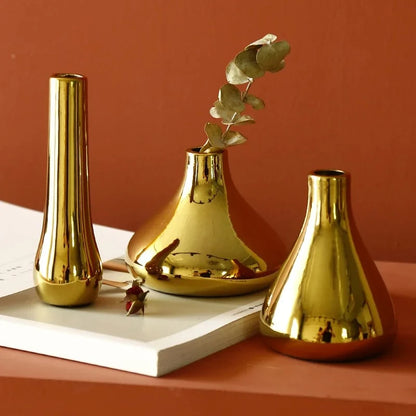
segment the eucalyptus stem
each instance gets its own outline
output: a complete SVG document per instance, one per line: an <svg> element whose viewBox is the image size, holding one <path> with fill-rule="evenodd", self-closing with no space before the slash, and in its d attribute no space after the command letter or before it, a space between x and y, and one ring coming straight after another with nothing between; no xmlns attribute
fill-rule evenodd
<svg viewBox="0 0 416 416"><path fill-rule="evenodd" d="M242 51L236 55L226 68L226 76L227 82L219 90L218 99L210 109L210 114L213 118L221 120L221 124L217 122L206 122L204 129L207 139L198 152L203 153L211 152L231 146L243 143L248 139L242 134L232 127L250 123L254 123L254 118L247 114L242 114L247 105L257 111L265 107L264 101L260 98L248 93L255 79L262 77L267 72L277 72L283 69L285 65L284 59L290 51L290 45L285 41L277 41L277 35L267 33L264 37L250 44ZM245 88L236 87L245 84Z"/></svg>
<svg viewBox="0 0 416 416"><path fill-rule="evenodd" d="M199 152L202 153L206 152L211 146L210 147L210 142L208 138L205 143L201 146Z"/></svg>
<svg viewBox="0 0 416 416"><path fill-rule="evenodd" d="M233 124L240 113L236 112L235 111L232 117L231 116L230 124L228 124L225 130L222 135L222 138L224 138L230 129L232 124ZM247 85L245 89L241 94L241 101L245 102L244 101L246 98L250 88L255 80L250 79L247 84ZM205 152L211 147L209 138L207 139L203 146L200 148L200 152L203 153Z"/></svg>
<svg viewBox="0 0 416 416"><path fill-rule="evenodd" d="M241 96L241 100L244 102L245 99L252 84L253 84L254 80L249 80L247 84L246 88L243 92ZM222 135L222 137L226 137L225 136L230 129L232 124L236 119L236 117L241 113L235 112L230 121L230 124L227 125L226 129Z"/></svg>
<svg viewBox="0 0 416 416"><path fill-rule="evenodd" d="M207 139L207 141L199 148L199 152L201 153L205 153L210 147L209 139Z"/></svg>

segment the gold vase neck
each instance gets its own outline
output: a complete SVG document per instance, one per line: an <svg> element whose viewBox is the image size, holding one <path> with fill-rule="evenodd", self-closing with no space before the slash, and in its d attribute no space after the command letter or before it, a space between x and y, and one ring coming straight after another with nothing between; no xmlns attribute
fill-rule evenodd
<svg viewBox="0 0 416 416"><path fill-rule="evenodd" d="M79 204L89 206L88 184L87 179L88 175L87 144L86 78L76 74L56 74L50 78L49 125L49 146L48 169L49 173L48 200L49 204L61 203L67 205ZM85 212L72 205L69 210L74 213ZM89 214L89 208L86 213Z"/></svg>
<svg viewBox="0 0 416 416"><path fill-rule="evenodd" d="M348 218L349 181L349 175L343 171L337 170L318 170L311 173L308 177L308 219L314 218L315 225L329 225L340 222Z"/></svg>
<svg viewBox="0 0 416 416"><path fill-rule="evenodd" d="M223 171L223 156L224 152L206 153L199 153L197 149L191 149L187 151L185 181L190 179L189 176L192 176L192 180L193 184L206 184L214 182L218 182L222 184L224 172Z"/></svg>
<svg viewBox="0 0 416 416"><path fill-rule="evenodd" d="M182 196L189 197L191 202L199 204L204 204L212 201L221 195L223 200L226 204L227 196L224 181L224 169L223 152L207 153L198 153L197 149L189 149L187 153L184 180L182 188Z"/></svg>
<svg viewBox="0 0 416 416"><path fill-rule="evenodd" d="M86 87L86 78L81 75L73 74L55 74L50 79L49 116L49 137L50 143L54 141L58 143L63 141L74 142L77 144L81 141L86 140Z"/></svg>

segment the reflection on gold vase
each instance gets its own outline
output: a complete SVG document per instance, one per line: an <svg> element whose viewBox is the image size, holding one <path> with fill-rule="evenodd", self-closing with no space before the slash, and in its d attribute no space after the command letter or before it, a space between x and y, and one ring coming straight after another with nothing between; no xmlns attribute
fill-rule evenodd
<svg viewBox="0 0 416 416"><path fill-rule="evenodd" d="M38 294L43 301L50 304L62 306L71 306L88 304L96 299L100 286L102 277L102 266L95 240L91 221L88 176L86 85L86 77L74 74L56 74L50 78L49 144L48 151L48 175L47 192L42 233L34 265L34 279Z"/></svg>
<svg viewBox="0 0 416 416"><path fill-rule="evenodd" d="M282 243L274 232L243 199L232 183L228 168L227 152L201 153L197 149L187 151L186 167L184 181L177 194L163 210L135 233L127 248L126 261L133 276L142 278L146 286L166 293L197 296L224 296L248 293L267 287L275 278L276 272L286 253Z"/></svg>
<svg viewBox="0 0 416 416"><path fill-rule="evenodd" d="M305 359L328 361L348 360L361 358L378 353L389 347L394 340L396 325L393 308L388 292L378 271L362 242L352 218L349 200L349 175L341 171L314 171L308 178L309 191L307 213L302 229L293 249L280 271L277 279L266 297L260 319L260 330L267 344L276 350L285 354Z"/></svg>

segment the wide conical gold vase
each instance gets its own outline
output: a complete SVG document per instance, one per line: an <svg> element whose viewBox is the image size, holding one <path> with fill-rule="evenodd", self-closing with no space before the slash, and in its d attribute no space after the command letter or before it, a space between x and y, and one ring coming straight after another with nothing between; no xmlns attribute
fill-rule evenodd
<svg viewBox="0 0 416 416"><path fill-rule="evenodd" d="M101 262L94 236L90 212L89 185L88 181L87 120L86 96L87 92L86 77L74 74L56 74L50 78L49 144L48 149L47 190L43 227L34 266L34 279L39 296L46 303L62 306L71 306L88 304L96 299L100 286L102 277Z"/></svg>
<svg viewBox="0 0 416 416"><path fill-rule="evenodd" d="M290 255L280 270L277 280L270 289L264 304L260 320L260 328L266 342L274 349L285 354L305 359L328 361L348 360L361 358L381 352L389 346L395 338L396 325L392 304L382 278L362 242L352 218L349 200L349 175L341 171L321 171L314 171L308 178L309 191L307 212L303 227Z"/></svg>
<svg viewBox="0 0 416 416"><path fill-rule="evenodd" d="M197 149L187 151L185 175L183 183L178 192L165 209L136 231L127 248L126 261L133 276L143 279L146 286L166 293L196 296L224 296L248 293L267 287L274 279L278 268L285 256L285 249L276 234L244 200L233 185L229 172L226 152L200 153Z"/></svg>

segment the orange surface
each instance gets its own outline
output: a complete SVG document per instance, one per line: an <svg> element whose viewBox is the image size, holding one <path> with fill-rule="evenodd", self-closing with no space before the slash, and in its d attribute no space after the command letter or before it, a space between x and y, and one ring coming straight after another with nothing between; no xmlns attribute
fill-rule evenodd
<svg viewBox="0 0 416 416"><path fill-rule="evenodd" d="M124 0L59 2L50 0L1 0L0 8L0 199L36 209L42 209L45 193L48 78L54 72L79 72L89 76L90 166L93 216L95 222L133 230L169 200L182 178L186 148L202 144L204 140L203 125L210 119L208 111L225 79L224 69L229 60L245 45L269 32L276 32L293 45L285 70L255 82L252 91L266 101L266 109L256 114L257 125L243 128L250 141L230 152L231 171L239 191L278 233L287 246L291 245L299 232L306 207L306 174L315 168L336 168L351 171L353 180L353 204L359 228L372 256L379 260L416 261L414 238L416 234L416 168L416 119L414 115L416 48L416 1L284 0L175 0Z"/></svg>
<svg viewBox="0 0 416 416"><path fill-rule="evenodd" d="M0 348L0 411L2 415L79 414L123 414L130 411L132 406L139 406L141 414L168 415L252 415L267 410L272 414L299 415L311 415L334 414L342 416L351 414L392 415L416 415L416 338L414 329L416 325L416 264L378 263L379 267L395 303L398 321L398 335L392 350L381 356L365 361L349 363L324 364L302 361L280 355L266 348L259 337L255 337L206 358L158 379L4 348Z"/></svg>

